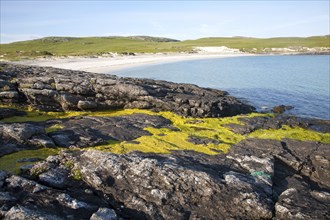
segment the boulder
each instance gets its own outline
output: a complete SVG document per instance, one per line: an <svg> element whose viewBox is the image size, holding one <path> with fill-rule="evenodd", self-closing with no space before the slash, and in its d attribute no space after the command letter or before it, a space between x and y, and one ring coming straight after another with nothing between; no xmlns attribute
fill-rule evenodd
<svg viewBox="0 0 330 220"><path fill-rule="evenodd" d="M15 116L22 116L27 114L25 112L10 108L0 108L0 120L6 118L12 117Z"/></svg>
<svg viewBox="0 0 330 220"><path fill-rule="evenodd" d="M91 216L90 220L116 220L118 219L116 214L114 210L113 209L105 208L99 208L97 212L96 212Z"/></svg>
<svg viewBox="0 0 330 220"><path fill-rule="evenodd" d="M97 108L97 103L93 101L80 101L82 100L78 101L77 107L82 110L92 110Z"/></svg>
<svg viewBox="0 0 330 220"><path fill-rule="evenodd" d="M285 112L286 111L293 109L295 107L291 106L279 105L280 106L276 106L272 108L272 112L276 114L281 114Z"/></svg>
<svg viewBox="0 0 330 220"><path fill-rule="evenodd" d="M32 136L41 134L45 134L45 130L44 127L31 124L27 123L14 123L10 124L1 124L0 127L2 128L0 128L3 132L4 136L14 139L17 141L22 143L22 142L26 141L32 137Z"/></svg>

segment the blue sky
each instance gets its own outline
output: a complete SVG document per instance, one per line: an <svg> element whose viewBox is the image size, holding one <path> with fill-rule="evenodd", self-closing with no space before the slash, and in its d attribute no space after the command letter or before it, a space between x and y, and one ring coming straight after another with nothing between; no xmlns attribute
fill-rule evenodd
<svg viewBox="0 0 330 220"><path fill-rule="evenodd" d="M302 36L325 35L329 34L330 0L316 1L287 1L283 0L271 1L247 1L122 1L56 1L0 0L1 4L1 43L33 39L48 36L113 36L146 35L168 37L182 40L187 39L195 39L203 37L226 36L238 36L259 37L263 38L281 36Z"/></svg>

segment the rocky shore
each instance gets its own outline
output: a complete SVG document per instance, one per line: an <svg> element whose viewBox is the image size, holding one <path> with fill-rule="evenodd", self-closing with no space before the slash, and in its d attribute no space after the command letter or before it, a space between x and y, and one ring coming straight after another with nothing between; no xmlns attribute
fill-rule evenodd
<svg viewBox="0 0 330 220"><path fill-rule="evenodd" d="M43 67L34 67L0 63L0 177L0 218L7 219L237 219L330 219L330 121L309 119L277 114L251 114L255 109L222 91L202 88L190 85L143 79L121 78L115 76ZM114 109L133 109L113 113L109 111Z"/></svg>
<svg viewBox="0 0 330 220"><path fill-rule="evenodd" d="M221 117L253 112L255 107L245 104L233 97L229 96L227 92L213 89L205 89L194 85L182 84L177 84L169 82L144 79L125 78L121 78L111 75L96 74L79 71L64 70L60 69L43 67L38 67L1 63L0 100L3 103L22 103L43 111L99 110L128 108L149 109L157 111L171 111L184 116L203 117Z"/></svg>

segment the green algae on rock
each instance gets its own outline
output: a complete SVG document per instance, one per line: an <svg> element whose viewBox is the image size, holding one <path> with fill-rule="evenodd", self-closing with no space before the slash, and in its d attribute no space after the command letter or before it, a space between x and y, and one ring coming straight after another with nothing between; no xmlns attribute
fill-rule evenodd
<svg viewBox="0 0 330 220"><path fill-rule="evenodd" d="M0 170L4 170L15 173L19 173L20 169L20 167L24 165L32 164L35 162L18 162L20 159L25 158L36 158L45 159L49 156L52 155L56 155L61 150L59 149L45 148L41 148L37 150L25 150L6 155L1 157L0 160Z"/></svg>
<svg viewBox="0 0 330 220"><path fill-rule="evenodd" d="M322 143L330 144L330 133L322 133L305 129L298 127L292 127L285 125L284 125L279 129L260 129L253 132L248 135L248 137L252 138L269 139L280 140L286 138L297 140L306 141L314 141Z"/></svg>
<svg viewBox="0 0 330 220"><path fill-rule="evenodd" d="M80 148L84 148L93 149L120 154L128 153L134 151L138 151L148 153L155 153L168 154L174 151L180 151L189 150L211 155L227 153L231 146L239 143L246 138L255 138L280 140L284 138L306 141L315 141L330 144L330 134L309 130L299 127L292 127L284 125L278 129L266 129L262 127L257 127L254 131L247 133L237 133L229 125L243 126L250 121L260 118L267 121L274 119L275 115L269 114L254 113L247 115L243 115L221 118L193 118L181 116L171 112L155 112L147 110L135 109L130 109L111 111L96 111L48 112L37 111L30 108L23 109L15 107L21 111L25 109L26 115L9 117L2 120L3 123L18 122L23 123L28 122L43 123L47 135L55 142L57 147L65 147L74 146ZM73 131L78 129L74 126L78 125L83 129L89 129L88 124L82 125L79 120L89 120L94 119L93 123L107 123L106 121L102 122L97 120L106 118L125 117L119 120L127 120L131 117L135 117L138 114L153 116L167 119L170 126L160 127L149 126L147 117L144 122L146 126L140 127L145 131L128 139L117 139L109 133L102 133L107 135L107 139L102 139L98 142L91 142L87 142L80 146L74 143L63 146L59 145L61 143L55 138L61 138L63 133ZM44 157L56 153L56 150L46 148L28 151L22 151L2 157L1 161L5 160L12 165L3 165L4 169L17 172L20 164L16 162L19 158L24 157L25 152L35 153L37 155L39 151ZM93 137L87 137L81 136L78 138L88 140ZM77 122L66 124L68 120L74 120ZM107 132L104 129L97 132ZM128 130L120 132L130 132Z"/></svg>

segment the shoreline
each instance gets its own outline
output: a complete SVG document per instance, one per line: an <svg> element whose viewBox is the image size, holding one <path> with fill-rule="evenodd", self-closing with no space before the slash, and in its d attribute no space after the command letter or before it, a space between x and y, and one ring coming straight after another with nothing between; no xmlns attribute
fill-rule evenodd
<svg viewBox="0 0 330 220"><path fill-rule="evenodd" d="M52 67L64 69L77 70L98 73L111 73L111 71L121 70L124 69L153 64L158 64L175 62L204 59L227 58L231 57L252 56L257 56L256 54L240 53L215 54L209 53L187 54L188 53L182 54L175 53L173 54L158 54L136 55L132 56L132 55L109 57L67 57L63 58L59 57L55 58L46 58L30 60L25 60L12 62L12 63L28 65L47 67Z"/></svg>

